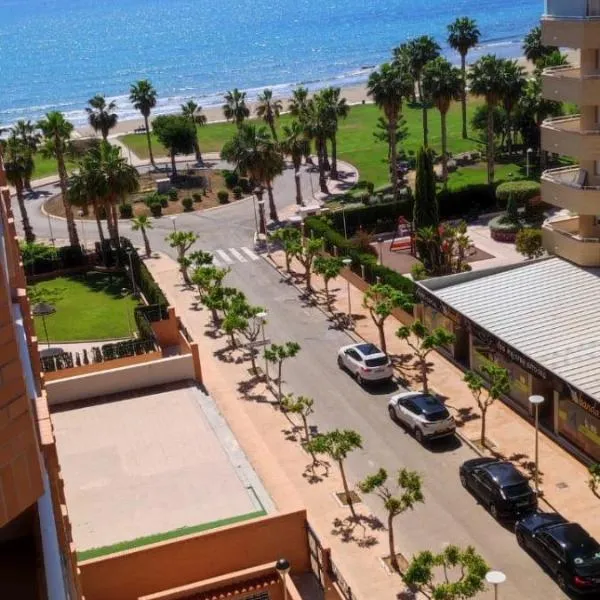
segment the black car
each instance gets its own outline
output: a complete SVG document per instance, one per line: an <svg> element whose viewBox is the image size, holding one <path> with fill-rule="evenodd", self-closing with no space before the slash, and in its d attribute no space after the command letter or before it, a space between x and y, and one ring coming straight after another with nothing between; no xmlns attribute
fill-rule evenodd
<svg viewBox="0 0 600 600"><path fill-rule="evenodd" d="M537 509L537 498L526 478L512 463L487 457L469 460L462 464L459 471L461 483L467 489L487 508L495 519L511 519L531 513Z"/></svg>
<svg viewBox="0 0 600 600"><path fill-rule="evenodd" d="M567 522L563 517L555 513L535 513L517 522L515 532L519 545L532 554L555 578L561 589L583 596L600 598L600 544L585 531L579 524Z"/></svg>

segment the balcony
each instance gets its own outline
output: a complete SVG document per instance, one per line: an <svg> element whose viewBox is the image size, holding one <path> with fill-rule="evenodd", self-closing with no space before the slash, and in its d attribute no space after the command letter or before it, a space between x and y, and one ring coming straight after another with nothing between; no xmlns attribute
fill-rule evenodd
<svg viewBox="0 0 600 600"><path fill-rule="evenodd" d="M578 48L600 48L600 0L546 0L544 15L542 19L542 42L547 45L553 45L561 47Z"/></svg>
<svg viewBox="0 0 600 600"><path fill-rule="evenodd" d="M542 198L546 203L581 214L600 215L600 186L586 186L587 172L579 167L567 167L558 169L547 170L542 174L541 183Z"/></svg>
<svg viewBox="0 0 600 600"><path fill-rule="evenodd" d="M573 116L552 118L544 121L541 130L541 141L542 149L549 152L577 158L590 158L600 155L600 129L581 130L581 119L579 114Z"/></svg>
<svg viewBox="0 0 600 600"><path fill-rule="evenodd" d="M581 71L579 66L562 66L546 69L543 73L543 85L542 92L544 97L550 100L566 102L572 102L581 106L596 104L600 95L600 73L582 76Z"/></svg>
<svg viewBox="0 0 600 600"><path fill-rule="evenodd" d="M544 246L549 253L556 255L583 267L600 267L600 238L591 238L579 236L579 216L558 216L549 219L544 223L542 229Z"/></svg>

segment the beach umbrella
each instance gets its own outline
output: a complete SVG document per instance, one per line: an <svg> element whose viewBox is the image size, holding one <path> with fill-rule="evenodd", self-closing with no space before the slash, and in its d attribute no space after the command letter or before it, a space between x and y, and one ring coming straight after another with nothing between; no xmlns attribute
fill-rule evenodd
<svg viewBox="0 0 600 600"><path fill-rule="evenodd" d="M43 324L46 340L48 347L50 347L49 338L46 325L46 317L51 315L56 312L56 308L52 305L44 302L40 302L33 307L32 312L33 316L41 316Z"/></svg>

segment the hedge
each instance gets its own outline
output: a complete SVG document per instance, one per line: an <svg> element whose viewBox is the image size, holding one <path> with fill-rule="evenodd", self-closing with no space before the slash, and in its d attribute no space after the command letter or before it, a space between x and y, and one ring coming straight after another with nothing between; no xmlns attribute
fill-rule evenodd
<svg viewBox="0 0 600 600"><path fill-rule="evenodd" d="M46 274L58 270L74 268L93 264L94 260L89 258L80 246L63 246L55 249L44 244L32 243L34 244L21 244L21 251L26 276Z"/></svg>
<svg viewBox="0 0 600 600"><path fill-rule="evenodd" d="M351 238L361 228L367 231L377 233L387 232L396 230L398 217L403 216L408 219L412 219L412 200L405 200L400 202L382 203L365 206L358 206L335 212L330 215L333 226L338 232L344 232L344 227L343 222L345 217L347 234Z"/></svg>
<svg viewBox="0 0 600 600"><path fill-rule="evenodd" d="M511 181L500 184L496 190L496 197L498 201L503 207L507 205L508 199L512 195L519 205L525 204L529 200L541 195L540 182L524 180L522 181Z"/></svg>

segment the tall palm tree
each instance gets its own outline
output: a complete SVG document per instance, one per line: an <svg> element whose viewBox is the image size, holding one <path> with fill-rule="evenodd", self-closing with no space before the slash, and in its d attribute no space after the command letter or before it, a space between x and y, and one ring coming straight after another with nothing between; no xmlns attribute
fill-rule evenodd
<svg viewBox="0 0 600 600"><path fill-rule="evenodd" d="M88 120L90 125L96 133L100 130L103 140L107 140L110 130L115 127L118 121L118 115L115 111L117 107L114 101L107 103L106 99L104 95L97 94L87 102L90 106L85 109L88 114Z"/></svg>
<svg viewBox="0 0 600 600"><path fill-rule="evenodd" d="M324 104L320 95L317 94L308 101L303 114L303 122L302 124L306 138L314 141L317 157L317 161L319 173L319 185L321 193L329 194L326 181L327 159L326 141L332 136L332 127L331 116L324 109Z"/></svg>
<svg viewBox="0 0 600 600"><path fill-rule="evenodd" d="M4 166L7 179L14 187L21 214L24 236L27 243L31 243L35 241L35 236L29 220L24 197L25 182L30 178L33 171L33 162L31 149L13 132L7 141L3 143L4 147Z"/></svg>
<svg viewBox="0 0 600 600"><path fill-rule="evenodd" d="M368 93L373 99L378 107L383 111L388 128L390 167L390 173L394 196L398 198L397 151L397 137L398 125L401 115L403 100L409 96L414 86L410 77L398 64L383 63L378 70L373 72L369 77L367 87Z"/></svg>
<svg viewBox="0 0 600 600"><path fill-rule="evenodd" d="M516 61L506 60L503 65L504 67L502 75L502 103L506 114L507 124L507 147L509 156L512 156L513 136L513 131L514 127L513 120L514 112L519 100L524 92L526 81L524 70Z"/></svg>
<svg viewBox="0 0 600 600"><path fill-rule="evenodd" d="M439 57L425 66L423 74L423 85L440 113L441 121L442 163L442 177L446 188L448 175L447 128L447 114L452 102L461 99L463 87L463 83L461 73L459 69L453 67L451 63L442 57Z"/></svg>
<svg viewBox="0 0 600 600"><path fill-rule="evenodd" d="M465 17L459 17L453 23L448 26L448 42L449 46L459 53L461 58L462 86L462 136L464 140L468 137L467 124L467 88L466 59L468 52L478 44L481 35L475 20Z"/></svg>
<svg viewBox="0 0 600 600"><path fill-rule="evenodd" d="M306 113L308 101L308 95L309 93L307 88L301 86L293 90L289 105L289 111L302 125Z"/></svg>
<svg viewBox="0 0 600 600"><path fill-rule="evenodd" d="M275 126L275 122L279 117L283 107L281 100L275 99L274 100L272 90L266 88L262 93L258 95L258 101L256 109L257 116L263 120L269 127L274 140L278 142L278 138Z"/></svg>
<svg viewBox="0 0 600 600"><path fill-rule="evenodd" d="M225 118L229 121L233 121L239 129L246 118L250 116L250 111L246 103L246 92L240 92L236 87L232 90L227 92L224 97L225 102L222 107Z"/></svg>
<svg viewBox="0 0 600 600"><path fill-rule="evenodd" d="M323 104L322 108L325 112L328 120L331 124L331 166L330 179L338 179L337 162L337 135L339 119L346 119L350 111L350 107L344 97L340 97L342 90L338 87L330 87L323 90L319 95Z"/></svg>
<svg viewBox="0 0 600 600"><path fill-rule="evenodd" d="M37 151L41 142L41 136L34 123L29 120L18 120L11 128L11 132L13 132L30 151L32 161L33 157ZM31 191L31 182L30 178L32 174L31 172L24 181L25 188Z"/></svg>
<svg viewBox="0 0 600 600"><path fill-rule="evenodd" d="M421 105L422 111L423 133L423 144L428 147L428 118L427 114L428 106L428 100L425 95L422 84L422 73L426 65L440 55L441 48L431 36L420 36L420 37L412 39L394 50L394 55L397 62L401 65L407 66L416 84Z"/></svg>
<svg viewBox="0 0 600 600"><path fill-rule="evenodd" d="M194 126L196 133L196 138L194 147L197 163L203 163L200 149L197 126L203 127L207 122L207 117L202 112L202 107L192 100L189 101L181 105L182 115L190 120L190 121Z"/></svg>
<svg viewBox="0 0 600 600"><path fill-rule="evenodd" d="M151 248L149 240L147 234L147 230L153 228L152 222L151 218L145 215L141 215L132 219L132 223L131 227L133 231L140 231L142 235L145 247L145 252L148 259L151 255Z"/></svg>
<svg viewBox="0 0 600 600"><path fill-rule="evenodd" d="M488 184L493 185L495 172L495 151L494 128L494 109L501 102L503 95L503 77L505 60L498 58L494 55L487 54L474 63L468 76L470 83L471 92L477 96L484 97L487 105L487 154L488 176Z"/></svg>
<svg viewBox="0 0 600 600"><path fill-rule="evenodd" d="M71 246L79 246L79 240L74 218L67 192L68 190L68 176L65 161L66 155L70 148L70 138L73 131L73 125L65 119L63 114L57 111L53 111L46 114L44 119L38 121L38 127L42 130L45 140L42 150L42 154L47 157L52 157L56 159L60 186L63 205L67 222L68 233Z"/></svg>
<svg viewBox="0 0 600 600"><path fill-rule="evenodd" d="M303 156L306 156L309 152L309 143L305 136L303 127L298 121L294 120L290 125L284 125L283 130L284 138L281 142L281 148L284 153L290 155L293 163L295 175L296 195L296 203L303 206L303 201L300 180L300 169Z"/></svg>
<svg viewBox="0 0 600 600"><path fill-rule="evenodd" d="M559 49L555 46L545 46L542 42L542 33L540 25L532 28L530 32L524 37L522 49L525 57L537 67L539 62Z"/></svg>
<svg viewBox="0 0 600 600"><path fill-rule="evenodd" d="M129 100L132 102L135 109L140 111L144 119L149 155L151 163L155 167L149 124L149 118L152 109L156 106L157 98L157 92L149 80L140 80L130 86L130 93Z"/></svg>

